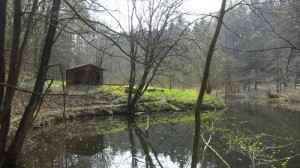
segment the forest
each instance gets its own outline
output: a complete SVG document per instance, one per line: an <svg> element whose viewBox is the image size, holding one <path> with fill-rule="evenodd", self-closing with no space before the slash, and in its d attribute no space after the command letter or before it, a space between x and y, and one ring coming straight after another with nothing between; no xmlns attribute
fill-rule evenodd
<svg viewBox="0 0 300 168"><path fill-rule="evenodd" d="M133 161L122 167L300 167L299 135L300 103L300 60L299 56L300 0L223 0L219 5L219 10L206 13L187 11L183 6L190 0L129 0L115 3L122 3L122 9L109 5L109 0L0 0L0 168L11 167L117 167L117 162L120 157L127 156ZM57 146L57 153L47 152L39 154L45 158L58 157L45 165L36 152L43 146ZM75 147L83 146L90 152L100 149L89 156L97 157L97 161L81 157L86 155L75 153ZM98 70L82 73L73 69L88 66ZM124 134L129 137L121 143L117 140ZM179 155L175 153L177 147L186 149ZM51 145L40 143L48 136ZM62 146L51 144L59 141L66 144ZM161 146L154 134L161 136ZM59 140L49 138L51 134L55 134ZM78 84L79 79L85 80L86 83ZM164 138L175 145L164 143ZM180 139L176 142L168 136ZM25 152L33 153L26 158ZM97 79L95 84L87 81ZM88 149L89 144L97 145ZM166 134L175 131L174 135ZM169 127L175 127L170 132ZM127 152L126 146L131 147ZM83 126L92 123L89 127Z"/></svg>

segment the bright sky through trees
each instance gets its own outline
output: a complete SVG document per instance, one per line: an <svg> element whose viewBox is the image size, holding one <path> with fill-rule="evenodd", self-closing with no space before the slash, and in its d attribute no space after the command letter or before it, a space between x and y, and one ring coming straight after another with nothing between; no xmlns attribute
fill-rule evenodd
<svg viewBox="0 0 300 168"><path fill-rule="evenodd" d="M187 0L185 4L184 5L185 10L187 10L189 12L202 13L206 13L215 12L219 10L220 10L221 2L221 0Z"/></svg>
<svg viewBox="0 0 300 168"><path fill-rule="evenodd" d="M187 12L195 15L204 14L216 12L220 9L221 1L222 0L186 0L182 7L183 12ZM115 10L119 12L113 12L115 17L121 22L126 22L128 15L127 17L128 11L128 5L129 0L98 0L100 4L111 10ZM103 13L101 14L96 14L96 17L101 20L105 20L105 22L114 27L117 28L116 22L109 16L105 17L103 17ZM189 18L185 18L185 19L190 20L196 19L198 17L189 15Z"/></svg>
<svg viewBox="0 0 300 168"><path fill-rule="evenodd" d="M220 8L221 0L187 0L184 5L184 9L190 12L205 13L214 12L219 10ZM121 11L126 11L127 6L126 3L127 3L126 0L99 0L99 2L110 9L117 9Z"/></svg>

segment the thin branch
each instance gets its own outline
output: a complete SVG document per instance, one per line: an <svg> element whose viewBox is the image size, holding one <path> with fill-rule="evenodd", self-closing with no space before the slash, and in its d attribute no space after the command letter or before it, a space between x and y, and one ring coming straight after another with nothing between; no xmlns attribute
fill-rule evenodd
<svg viewBox="0 0 300 168"><path fill-rule="evenodd" d="M226 46L225 46L221 44L218 44L223 48L228 49L239 52L247 52L251 53L256 52L261 52L274 50L285 49L289 49L300 50L300 49L296 49L292 47L284 46L276 47L268 48L253 50L245 50L241 49L233 48Z"/></svg>
<svg viewBox="0 0 300 168"><path fill-rule="evenodd" d="M226 13L233 9L239 5L244 4L242 3L246 1L245 0L241 0L241 1L232 6L225 10L225 14Z"/></svg>
<svg viewBox="0 0 300 168"><path fill-rule="evenodd" d="M251 7L249 5L250 10L258 17L262 19L264 21L265 21L272 31L274 33L278 36L278 38L282 39L284 41L288 44L293 48L297 50L300 50L300 48L297 47L293 44L287 39L278 33L271 24L269 20L267 19L266 18L262 12L261 13L260 9L257 8L253 6ZM257 9L258 13L254 10L255 9L256 9ZM254 8L253 10L252 8L253 8Z"/></svg>
<svg viewBox="0 0 300 168"><path fill-rule="evenodd" d="M221 159L228 168L230 168L230 166L222 157L212 146L210 146L208 142L206 142L203 136L203 133L201 136L203 141L207 147L208 147ZM211 136L210 137L211 139Z"/></svg>

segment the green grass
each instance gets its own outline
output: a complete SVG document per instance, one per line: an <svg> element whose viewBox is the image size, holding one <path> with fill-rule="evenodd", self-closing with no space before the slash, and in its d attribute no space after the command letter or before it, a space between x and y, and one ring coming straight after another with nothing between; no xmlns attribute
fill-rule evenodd
<svg viewBox="0 0 300 168"><path fill-rule="evenodd" d="M103 85L98 88L100 91L111 91L115 94L119 95L120 96L126 96L127 94L126 92L125 94L125 89L126 85Z"/></svg>
<svg viewBox="0 0 300 168"><path fill-rule="evenodd" d="M150 86L143 96L142 99L149 100L162 100L162 99L171 101L190 102L194 102L197 100L199 92L195 90L173 90L161 88L151 87ZM104 85L99 88L102 90L109 90L116 94L120 96L126 96L125 89L128 86L124 85L122 86L120 85ZM203 102L208 102L213 101L216 99L213 95L205 94Z"/></svg>
<svg viewBox="0 0 300 168"><path fill-rule="evenodd" d="M198 97L198 91L194 90L178 90L162 89L158 88L157 91L152 92L148 92L146 91L144 96L146 97L153 98L158 98L162 99L165 98L168 100L174 101L189 102L196 101ZM204 100L205 101L211 101L215 98L213 96L206 94L205 93Z"/></svg>
<svg viewBox="0 0 300 168"><path fill-rule="evenodd" d="M179 90L173 89L173 90L155 87L149 87L142 97L142 100L148 101L149 100L155 101L164 100L180 102L196 102L198 97L199 91L195 90ZM99 90L100 91L110 91L114 94L121 97L126 97L128 93L125 93L125 89L129 86L125 85L101 85L103 86L98 86L90 87L88 88L95 91ZM204 97L203 102L211 102L217 99L216 98L216 97L205 93ZM54 80L52 84L52 86L62 86L62 82L58 80ZM50 81L45 82L50 84Z"/></svg>
<svg viewBox="0 0 300 168"><path fill-rule="evenodd" d="M62 81L58 80L53 80L52 86L62 86ZM47 85L51 83L51 80L47 80L45 83L46 86L49 86ZM66 86L66 81L64 81L64 85Z"/></svg>
<svg viewBox="0 0 300 168"><path fill-rule="evenodd" d="M270 101L271 103L278 104L281 102L280 97L275 97L277 98L271 98Z"/></svg>

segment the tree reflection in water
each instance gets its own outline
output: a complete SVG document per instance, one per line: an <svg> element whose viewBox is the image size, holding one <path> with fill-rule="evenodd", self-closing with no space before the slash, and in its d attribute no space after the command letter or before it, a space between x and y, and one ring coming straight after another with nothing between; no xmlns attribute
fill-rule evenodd
<svg viewBox="0 0 300 168"><path fill-rule="evenodd" d="M103 121L95 121L94 123L86 122L78 122L74 125L69 125L68 134L68 138L64 138L64 129L60 133L50 135L41 139L38 146L34 149L28 149L23 152L18 162L18 167L34 167L38 168L57 167L61 168L70 167L127 167L185 167L188 163L191 153L191 144L190 140L193 134L192 128L192 121L175 123L157 123L150 126L148 130L139 126L145 124L136 122L133 116L122 119L128 130L115 133L105 134L101 134L106 124L97 124ZM60 132L57 130L54 132Z"/></svg>
<svg viewBox="0 0 300 168"><path fill-rule="evenodd" d="M135 120L136 119L132 116L129 116L128 119L128 125L129 139L131 148L133 163L132 161L132 166L135 167L137 166L136 154L134 141L133 138L133 131L134 131L139 141L145 155L145 166L148 167L155 167L155 165L153 162L152 156L150 155L150 151L153 153L156 160L160 167L163 167L158 158L157 152L155 150L151 145L149 142L149 133L147 129L144 131L140 128L139 127Z"/></svg>
<svg viewBox="0 0 300 168"><path fill-rule="evenodd" d="M194 117L186 114L177 116L175 122L162 120L160 116L151 116L151 124L148 128L145 123L147 119L144 115L136 119L132 116L128 117L116 117L99 120L79 121L69 125L68 134L68 138L65 138L65 129L55 129L52 133L46 134L44 138L39 137L39 143L34 146L25 148L18 162L18 167L39 168L50 168L54 167L61 168L78 167L76 168L99 167L107 167L111 168L118 167L126 168L149 167L160 167L177 168L190 167L190 163L192 154L192 141L194 134L194 121L186 119ZM202 128L203 138L208 142L211 136L209 145L217 151L231 167L263 167L272 166L281 167L286 164L289 167L299 167L300 163L299 155L300 143L294 139L300 139L299 128L300 130L300 116L299 112L285 111L279 108L274 108L265 105L247 104L238 104L224 112L208 114L213 117L202 122ZM202 167L224 167L226 166L218 156L209 148L204 152L205 143L200 143L200 154L199 159ZM111 125L109 129L107 125Z"/></svg>

